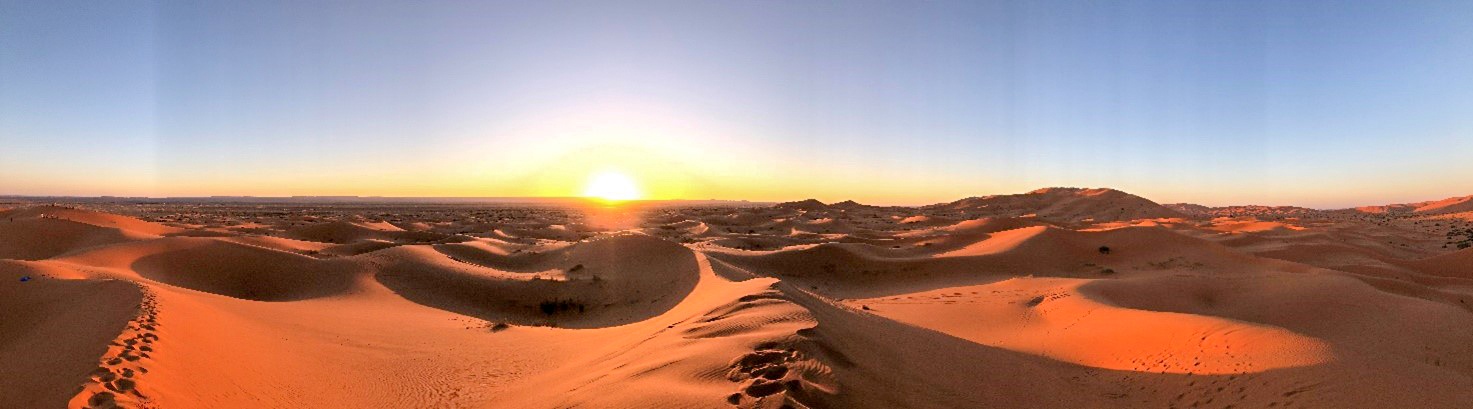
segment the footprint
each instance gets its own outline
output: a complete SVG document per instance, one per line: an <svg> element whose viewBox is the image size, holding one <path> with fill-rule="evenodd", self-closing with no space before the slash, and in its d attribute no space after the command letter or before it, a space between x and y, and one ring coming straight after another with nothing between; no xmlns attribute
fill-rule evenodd
<svg viewBox="0 0 1473 409"><path fill-rule="evenodd" d="M145 293L136 316L110 344L117 347L99 359L99 366L94 369L89 381L81 386L78 394L73 397L72 404L89 408L135 408L150 407L147 399L139 390L140 378L149 371L143 365L157 349L152 344L160 337L153 332L160 326L157 321L158 311L156 296L147 287L139 287Z"/></svg>
<svg viewBox="0 0 1473 409"><path fill-rule="evenodd" d="M726 396L729 404L748 407L742 403L747 400L753 407L771 407L764 403L777 399L783 403L783 407L792 407L803 399L806 393L803 380L798 379L793 365L807 360L797 351L791 348L780 348L774 343L759 345L759 349L735 359L730 365L728 376L731 381L745 383L739 392Z"/></svg>

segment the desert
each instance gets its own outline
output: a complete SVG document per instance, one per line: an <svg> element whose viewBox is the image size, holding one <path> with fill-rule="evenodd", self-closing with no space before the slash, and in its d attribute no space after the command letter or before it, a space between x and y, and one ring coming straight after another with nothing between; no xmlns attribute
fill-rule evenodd
<svg viewBox="0 0 1473 409"><path fill-rule="evenodd" d="M1113 189L1052 188L917 207L873 206L850 202L726 203L641 202L471 203L241 203L11 198L0 216L0 356L7 376L0 378L0 407L459 407L463 408L646 407L743 408L1172 407L1467 407L1473 390L1473 213L1444 201L1335 210L1163 204Z"/></svg>
<svg viewBox="0 0 1473 409"><path fill-rule="evenodd" d="M0 409L990 409L1473 409L1473 23L1473 0L1264 1L1260 0L452 0L0 0Z"/></svg>

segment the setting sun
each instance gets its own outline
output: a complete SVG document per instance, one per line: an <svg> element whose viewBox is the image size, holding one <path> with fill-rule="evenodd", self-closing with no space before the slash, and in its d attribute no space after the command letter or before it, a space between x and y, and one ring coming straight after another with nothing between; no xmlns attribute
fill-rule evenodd
<svg viewBox="0 0 1473 409"><path fill-rule="evenodd" d="M641 195L640 191L634 180L625 174L614 171L605 171L594 174L590 177L583 196L609 201L622 201L639 199Z"/></svg>

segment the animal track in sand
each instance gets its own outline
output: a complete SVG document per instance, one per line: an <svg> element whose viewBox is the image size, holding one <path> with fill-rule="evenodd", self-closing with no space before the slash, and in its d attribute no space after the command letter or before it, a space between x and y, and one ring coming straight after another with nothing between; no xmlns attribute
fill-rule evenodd
<svg viewBox="0 0 1473 409"><path fill-rule="evenodd" d="M156 351L156 342L160 339L156 332L159 327L157 295L145 287L140 287L143 293L137 316L126 325L122 333L109 344L108 352L99 359L99 366L95 369L87 382L81 385L70 406L88 408L154 408L148 397L139 391L139 380L149 370L143 365Z"/></svg>

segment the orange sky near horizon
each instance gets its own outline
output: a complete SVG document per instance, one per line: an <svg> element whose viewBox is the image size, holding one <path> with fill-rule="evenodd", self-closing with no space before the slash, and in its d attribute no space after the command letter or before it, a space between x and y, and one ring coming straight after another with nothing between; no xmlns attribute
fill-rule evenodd
<svg viewBox="0 0 1473 409"><path fill-rule="evenodd" d="M1044 178L993 179L985 175L941 174L884 170L860 166L823 168L802 163L763 160L760 153L748 152L723 157L712 151L741 152L739 148L694 149L654 148L637 144L602 143L563 151L526 155L512 164L458 160L426 161L418 165L315 172L276 170L234 174L168 175L116 175L107 179L84 177L58 180L56 176L31 179L22 174L6 184L6 195L121 196L166 197L233 196L534 197L582 197L592 176L604 171L628 175L638 187L642 199L742 200L776 202L813 198L828 202L849 200L878 205L929 205L973 196L1020 193L1051 186L1115 188L1162 203L1188 202L1210 205L1256 204L1335 208L1433 200L1470 193L1449 191L1446 183L1404 181L1398 191L1384 192L1369 201L1351 187L1328 184L1305 189L1282 182L1205 191L1199 187L1111 185L1104 177L1080 183L1057 182Z"/></svg>

